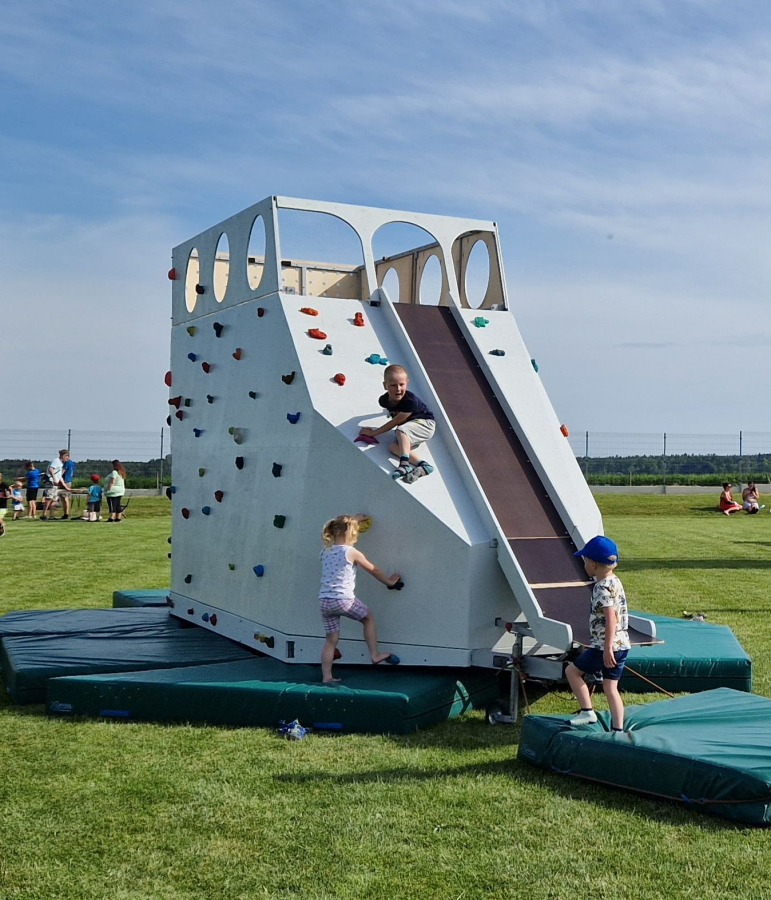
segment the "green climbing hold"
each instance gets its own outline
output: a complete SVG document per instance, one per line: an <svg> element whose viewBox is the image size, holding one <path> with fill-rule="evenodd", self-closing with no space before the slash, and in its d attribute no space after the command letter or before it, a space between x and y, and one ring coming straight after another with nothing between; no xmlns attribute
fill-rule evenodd
<svg viewBox="0 0 771 900"><path fill-rule="evenodd" d="M258 396L258 392L252 390L248 392L248 396L252 399L256 399Z"/></svg>
<svg viewBox="0 0 771 900"><path fill-rule="evenodd" d="M286 520L286 515L274 515L273 525L277 528L283 528L285 524Z"/></svg>
<svg viewBox="0 0 771 900"><path fill-rule="evenodd" d="M231 571L235 570L235 565L234 563L230 563L229 562L228 567Z"/></svg>
<svg viewBox="0 0 771 900"><path fill-rule="evenodd" d="M480 328L485 327L490 321L481 316L474 317L473 323L476 327Z"/></svg>
<svg viewBox="0 0 771 900"><path fill-rule="evenodd" d="M322 351L323 355L332 355L333 353L332 345L327 343Z"/></svg>
<svg viewBox="0 0 771 900"><path fill-rule="evenodd" d="M538 372L539 368L537 363L535 359L531 357L531 363L533 368L535 372Z"/></svg>
<svg viewBox="0 0 771 900"><path fill-rule="evenodd" d="M203 477L205 474L205 468L199 468L198 471L199 477Z"/></svg>

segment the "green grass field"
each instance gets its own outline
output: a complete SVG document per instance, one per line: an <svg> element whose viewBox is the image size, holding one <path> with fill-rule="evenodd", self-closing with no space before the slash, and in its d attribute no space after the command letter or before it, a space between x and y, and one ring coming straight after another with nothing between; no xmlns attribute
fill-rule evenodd
<svg viewBox="0 0 771 900"><path fill-rule="evenodd" d="M479 712L411 736L316 736L291 744L270 731L45 719L42 707L14 707L0 698L0 898L112 898L245 898L302 896L308 898L592 898L596 900L679 898L770 898L771 831L741 828L665 802L653 801L552 775L516 761L519 727L489 727ZM771 515L723 517L713 511L713 497L613 496L599 497L608 533L618 541L622 554L621 575L633 608L677 616L685 609L705 611L711 621L730 625L755 662L755 691L771 697L771 600L767 597L771 564ZM113 589L168 587L168 505L164 499L132 500L131 516L118 528L80 523L11 522L0 546L4 576L0 610L110 605ZM574 702L564 692L539 699L535 712L570 712ZM627 703L655 701L656 696L626 696Z"/></svg>

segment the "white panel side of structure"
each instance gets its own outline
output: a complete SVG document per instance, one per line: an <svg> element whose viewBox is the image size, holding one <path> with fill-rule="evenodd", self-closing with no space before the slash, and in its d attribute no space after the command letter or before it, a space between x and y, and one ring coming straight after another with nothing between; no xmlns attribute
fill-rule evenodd
<svg viewBox="0 0 771 900"><path fill-rule="evenodd" d="M571 537L580 548L592 537L603 532L602 518L594 498L567 440L560 431L560 424L541 381L534 369L513 315L508 311L485 311L482 317L490 321L485 327L476 327L472 322L480 315L476 311L455 308L453 312L483 372L488 379ZM506 356L494 356L489 352L495 349L503 349Z"/></svg>

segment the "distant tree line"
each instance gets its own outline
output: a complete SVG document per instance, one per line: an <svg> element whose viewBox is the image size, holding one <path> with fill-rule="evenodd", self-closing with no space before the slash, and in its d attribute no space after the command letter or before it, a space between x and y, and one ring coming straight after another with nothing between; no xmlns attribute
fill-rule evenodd
<svg viewBox="0 0 771 900"><path fill-rule="evenodd" d="M759 483L769 483L771 479L771 455L758 454L750 455L674 454L601 457L578 457L578 463L590 483L623 484L647 484L666 483L670 484L717 485L727 481L737 482L753 480Z"/></svg>
<svg viewBox="0 0 771 900"><path fill-rule="evenodd" d="M159 458L144 461L122 462L127 474L127 488L153 488L158 485L161 472L161 463L163 462L163 485L170 485L171 465L171 456L167 455L163 460ZM75 459L76 467L73 487L88 486L92 474L98 474L103 480L112 470L111 460ZM0 459L0 469L6 482L26 473L25 465L28 459ZM41 472L45 471L51 460L31 460Z"/></svg>

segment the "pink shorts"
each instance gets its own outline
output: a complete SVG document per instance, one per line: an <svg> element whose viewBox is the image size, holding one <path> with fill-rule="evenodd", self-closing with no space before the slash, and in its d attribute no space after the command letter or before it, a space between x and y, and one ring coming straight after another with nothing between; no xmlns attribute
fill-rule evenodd
<svg viewBox="0 0 771 900"><path fill-rule="evenodd" d="M361 621L370 613L370 609L355 597L350 599L328 598L319 598L319 604L326 634L334 633L340 630L340 616Z"/></svg>

